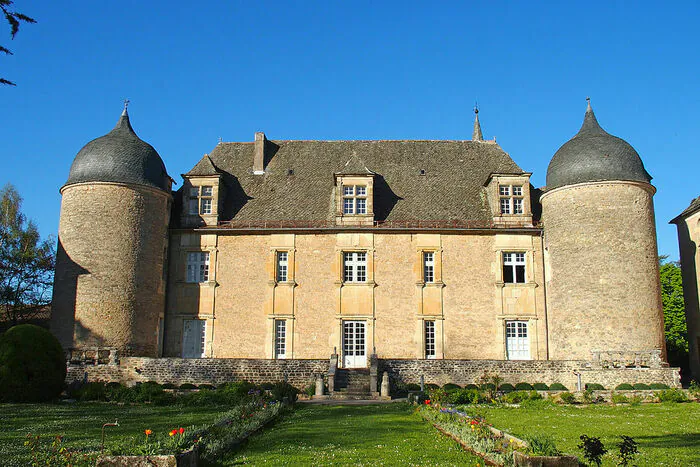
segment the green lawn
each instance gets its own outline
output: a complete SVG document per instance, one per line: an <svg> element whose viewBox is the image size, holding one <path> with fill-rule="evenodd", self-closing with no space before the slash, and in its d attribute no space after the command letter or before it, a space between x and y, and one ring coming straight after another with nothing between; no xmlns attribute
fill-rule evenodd
<svg viewBox="0 0 700 467"><path fill-rule="evenodd" d="M461 407L466 413L482 415L493 426L519 437L536 434L546 434L553 438L559 450L576 455L583 461L577 446L581 434L599 437L609 451L616 451L620 435L630 436L639 443L640 455L636 463L640 466L700 466L700 403L683 403L679 404L646 404L638 406L554 406L545 408L475 407L465 406ZM615 465L614 458L606 454L604 465Z"/></svg>
<svg viewBox="0 0 700 467"><path fill-rule="evenodd" d="M335 406L301 405L292 413L261 434L251 438L243 450L225 460L225 465L356 465L465 466L484 465L480 459L463 451L457 443L439 433L416 413L415 408L406 404L395 403L390 404L359 406Z"/></svg>
<svg viewBox="0 0 700 467"><path fill-rule="evenodd" d="M27 433L51 436L64 435L67 447L99 450L102 425L107 422L114 422L117 418L120 426L106 428L106 446L126 441L131 437L141 440L145 429L150 429L156 432L164 432L176 427L207 423L217 418L223 410L215 407L202 408L169 406L163 407L145 404L133 405L123 405L100 403L64 403L60 404L0 404L0 465L26 465L30 455L23 445Z"/></svg>

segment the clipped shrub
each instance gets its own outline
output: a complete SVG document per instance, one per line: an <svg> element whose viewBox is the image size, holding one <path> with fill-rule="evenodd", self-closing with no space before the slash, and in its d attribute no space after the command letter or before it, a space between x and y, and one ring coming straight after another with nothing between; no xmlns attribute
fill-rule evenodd
<svg viewBox="0 0 700 467"><path fill-rule="evenodd" d="M268 382L260 384L260 388L264 390L270 390L274 387L274 383Z"/></svg>
<svg viewBox="0 0 700 467"><path fill-rule="evenodd" d="M191 383L182 383L184 384L180 384L179 389L184 390L189 390L196 389L197 387L197 386Z"/></svg>
<svg viewBox="0 0 700 467"><path fill-rule="evenodd" d="M130 390L134 392L134 398L136 402L146 402L161 405L166 405L171 403L175 400L173 394L164 391L163 387L159 384L153 381L149 381L144 383L139 383Z"/></svg>
<svg viewBox="0 0 700 467"><path fill-rule="evenodd" d="M598 383L588 383L585 385L585 389L588 390L605 390L604 386Z"/></svg>
<svg viewBox="0 0 700 467"><path fill-rule="evenodd" d="M427 383L429 384L425 384L425 389L428 390L435 389L439 389L440 387L439 385L432 383Z"/></svg>
<svg viewBox="0 0 700 467"><path fill-rule="evenodd" d="M552 383L549 388L550 391L568 391L568 388L562 384L560 383Z"/></svg>
<svg viewBox="0 0 700 467"><path fill-rule="evenodd" d="M621 384L620 384L614 389L618 391L621 390L633 390L634 388L633 386L627 383L623 383Z"/></svg>
<svg viewBox="0 0 700 467"><path fill-rule="evenodd" d="M575 395L569 392L564 392L559 395L561 401L566 404L572 404L576 403L576 400Z"/></svg>
<svg viewBox="0 0 700 467"><path fill-rule="evenodd" d="M669 386L665 384L661 383L653 383L649 385L648 389L655 390L660 390L669 389Z"/></svg>
<svg viewBox="0 0 700 467"><path fill-rule="evenodd" d="M498 389L503 392L508 393L514 391L515 389L513 385L509 383L503 383L505 384L501 384Z"/></svg>
<svg viewBox="0 0 700 467"><path fill-rule="evenodd" d="M549 390L549 386L545 383L538 382L533 384L533 389L540 391L545 391Z"/></svg>
<svg viewBox="0 0 700 467"><path fill-rule="evenodd" d="M632 387L636 390L649 390L650 388L650 386L644 383L635 383Z"/></svg>
<svg viewBox="0 0 700 467"><path fill-rule="evenodd" d="M47 330L35 325L23 324L12 327L0 337L0 401L11 402L39 402L52 400L59 396L63 388L66 375L66 364L64 352L58 340Z"/></svg>
<svg viewBox="0 0 700 467"><path fill-rule="evenodd" d="M171 383L166 383L162 385L163 389L175 389L178 387L175 384Z"/></svg>
<svg viewBox="0 0 700 467"><path fill-rule="evenodd" d="M103 401L107 400L106 393L106 388L104 382L89 382L81 386L75 393L74 396L81 401Z"/></svg>
<svg viewBox="0 0 700 467"><path fill-rule="evenodd" d="M197 388L202 389L210 390L214 390L217 388L213 385L209 384L202 384L197 386L199 387Z"/></svg>
<svg viewBox="0 0 700 467"><path fill-rule="evenodd" d="M495 384L491 383L483 383L485 384L481 384L478 388L485 391L495 391L496 389L496 388Z"/></svg>
<svg viewBox="0 0 700 467"><path fill-rule="evenodd" d="M420 391L421 389L420 385L415 383L409 383L405 384L405 390L408 391Z"/></svg>
<svg viewBox="0 0 700 467"><path fill-rule="evenodd" d="M688 398L686 393L679 389L674 388L670 389L664 390L654 393L660 402L665 402L676 403L687 402Z"/></svg>
<svg viewBox="0 0 700 467"><path fill-rule="evenodd" d="M110 382L105 385L105 395L107 400L113 402L135 402L136 397L136 393L129 388L117 382Z"/></svg>
<svg viewBox="0 0 700 467"><path fill-rule="evenodd" d="M515 390L518 391L526 391L533 390L534 388L531 384L523 382L522 382L515 384Z"/></svg>
<svg viewBox="0 0 700 467"><path fill-rule="evenodd" d="M475 384L472 383L465 385L464 389L474 389L478 390L479 388L480 387Z"/></svg>
<svg viewBox="0 0 700 467"><path fill-rule="evenodd" d="M451 391L457 389L461 389L461 386L452 383L448 383L444 385L443 385L442 389L443 389L446 391Z"/></svg>
<svg viewBox="0 0 700 467"><path fill-rule="evenodd" d="M457 389L447 393L447 402L454 404L476 404L484 401L485 400L479 390L473 389Z"/></svg>

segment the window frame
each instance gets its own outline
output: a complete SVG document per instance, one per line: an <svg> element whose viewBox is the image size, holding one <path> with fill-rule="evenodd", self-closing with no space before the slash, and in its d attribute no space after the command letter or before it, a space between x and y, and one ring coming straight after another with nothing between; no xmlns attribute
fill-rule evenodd
<svg viewBox="0 0 700 467"><path fill-rule="evenodd" d="M191 251L186 253L185 282L194 284L199 283L205 283L210 281L211 277L211 253L208 251Z"/></svg>
<svg viewBox="0 0 700 467"><path fill-rule="evenodd" d="M523 185L514 184L498 184L499 206L500 215L524 215L524 189Z"/></svg>
<svg viewBox="0 0 700 467"><path fill-rule="evenodd" d="M275 278L276 282L280 283L289 282L289 261L290 255L288 251L284 250L279 250L275 252Z"/></svg>
<svg viewBox="0 0 700 467"><path fill-rule="evenodd" d="M435 275L436 271L435 265L436 253L435 251L423 251L422 254L423 283L435 283L436 279Z"/></svg>
<svg viewBox="0 0 700 467"><path fill-rule="evenodd" d="M435 320L424 320L423 323L424 351L424 359L437 359L437 328Z"/></svg>
<svg viewBox="0 0 700 467"><path fill-rule="evenodd" d="M505 320L505 347L506 359L511 361L516 360L532 360L532 355L530 343L530 326L528 320L520 319L513 319L511 320ZM509 339L523 339L525 349L509 349ZM516 351L517 355L513 355ZM527 355L523 354L527 351Z"/></svg>
<svg viewBox="0 0 700 467"><path fill-rule="evenodd" d="M190 187L188 198L188 215L212 215L214 206L214 185L197 185Z"/></svg>
<svg viewBox="0 0 700 467"><path fill-rule="evenodd" d="M527 277L527 263L526 252L522 251L503 251L501 256L502 266L502 281L506 284L524 284L528 282Z"/></svg>
<svg viewBox="0 0 700 467"><path fill-rule="evenodd" d="M288 332L287 319L274 319L273 324L274 339L273 344L273 354L275 359L287 359L287 340Z"/></svg>
<svg viewBox="0 0 700 467"><path fill-rule="evenodd" d="M368 283L368 251L342 251L342 283Z"/></svg>
<svg viewBox="0 0 700 467"><path fill-rule="evenodd" d="M367 210L368 186L360 184L342 184L342 213L344 216L351 215L367 215Z"/></svg>

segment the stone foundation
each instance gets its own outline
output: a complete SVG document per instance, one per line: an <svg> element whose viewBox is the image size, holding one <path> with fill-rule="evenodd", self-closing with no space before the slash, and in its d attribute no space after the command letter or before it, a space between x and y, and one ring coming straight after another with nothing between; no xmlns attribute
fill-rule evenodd
<svg viewBox="0 0 700 467"><path fill-rule="evenodd" d="M570 390L576 390L577 378L574 371L581 372L582 384L598 383L610 390L623 383L662 383L672 387L680 387L679 368L594 368L589 361L510 361L488 360L383 360L379 359L379 374L387 371L393 381L400 381L404 383L419 383L422 375L426 384L478 384L485 373L498 375L504 383L516 384L520 382L562 383ZM195 359L123 357L118 364L68 365L67 382L80 381L116 381L129 386L139 382L154 381L162 384L169 383L179 385L183 383L216 385L232 381L245 380L255 383L286 381L298 388L302 389L315 382L315 374L327 375L329 370L329 360L323 359L304 360L298 359L283 360L261 359Z"/></svg>

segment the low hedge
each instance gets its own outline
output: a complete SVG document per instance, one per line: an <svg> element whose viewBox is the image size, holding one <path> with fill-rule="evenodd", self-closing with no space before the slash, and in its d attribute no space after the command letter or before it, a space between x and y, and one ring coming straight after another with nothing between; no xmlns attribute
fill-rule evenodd
<svg viewBox="0 0 700 467"><path fill-rule="evenodd" d="M568 388L562 384L560 383L553 383L549 386L549 390L554 391L568 391Z"/></svg>
<svg viewBox="0 0 700 467"><path fill-rule="evenodd" d="M531 384L523 382L522 382L515 384L515 390L518 391L526 391L533 390L534 388Z"/></svg>
<svg viewBox="0 0 700 467"><path fill-rule="evenodd" d="M630 384L626 383L622 383L615 387L615 390L634 390L634 387Z"/></svg>
<svg viewBox="0 0 700 467"><path fill-rule="evenodd" d="M444 389L446 391L451 391L457 389L461 389L461 386L458 385L453 383L447 383L441 388Z"/></svg>
<svg viewBox="0 0 700 467"><path fill-rule="evenodd" d="M588 383L585 385L585 389L588 390L605 390L604 386L598 383Z"/></svg>
<svg viewBox="0 0 700 467"><path fill-rule="evenodd" d="M549 386L545 383L537 382L533 384L533 388L536 390L541 391L545 391L549 390Z"/></svg>

